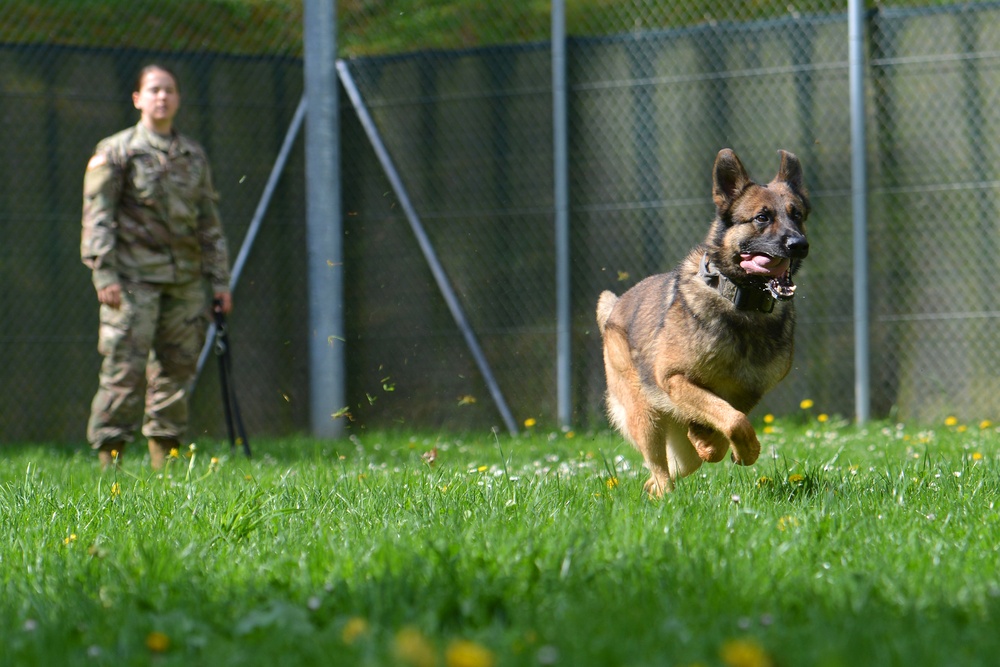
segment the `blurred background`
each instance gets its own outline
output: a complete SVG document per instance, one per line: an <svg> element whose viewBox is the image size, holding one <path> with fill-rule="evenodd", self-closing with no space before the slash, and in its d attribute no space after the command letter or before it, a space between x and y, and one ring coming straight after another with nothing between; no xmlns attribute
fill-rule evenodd
<svg viewBox="0 0 1000 667"><path fill-rule="evenodd" d="M809 398L817 411L852 419L856 411L847 2L842 1L574 0L565 6L571 303L570 428L604 429L604 379L593 309L602 289L622 292L650 273L671 269L703 237L712 218L711 167L718 149L732 147L759 182L774 177L780 147L800 156L813 202L810 257L796 280L799 323L794 370L754 413L790 414ZM78 259L84 165L98 140L138 121L129 96L139 67L156 60L179 73L183 101L176 127L201 142L209 152L232 256L240 248L303 93L302 0L47 0L5 0L0 6L0 387L0 440L81 442L98 375L97 306L89 274ZM557 427L556 239L554 230L552 17L549 0L342 0L337 3L337 50L356 82L517 423ZM1000 2L870 2L865 23L865 125L867 132L871 417L915 420L996 419L1000 410L1000 336L996 334L1000 220ZM464 429L502 426L501 415L451 314L354 109L341 90L340 120L347 404L339 414L348 428ZM296 137L237 287L231 326L236 388L250 436L308 433L310 373L303 132ZM194 393L193 437L225 438L216 367L210 358Z"/></svg>

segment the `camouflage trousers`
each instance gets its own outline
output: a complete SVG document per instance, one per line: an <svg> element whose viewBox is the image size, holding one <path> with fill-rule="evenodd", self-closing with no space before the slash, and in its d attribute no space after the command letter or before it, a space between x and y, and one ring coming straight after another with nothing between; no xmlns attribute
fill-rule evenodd
<svg viewBox="0 0 1000 667"><path fill-rule="evenodd" d="M95 449L106 443L132 441L141 424L142 433L147 437L182 439L187 429L189 391L205 339L208 322L208 305L204 285L199 281L181 285L138 283L122 281L122 304L117 310L101 304L98 349L104 358L99 377L99 388L93 400L87 431L88 440Z"/></svg>

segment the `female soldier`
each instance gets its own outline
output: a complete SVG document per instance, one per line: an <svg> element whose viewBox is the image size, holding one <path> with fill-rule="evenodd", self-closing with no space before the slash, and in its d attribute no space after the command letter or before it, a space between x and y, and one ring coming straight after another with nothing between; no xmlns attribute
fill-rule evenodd
<svg viewBox="0 0 1000 667"><path fill-rule="evenodd" d="M211 285L216 305L224 313L231 311L228 252L218 214L207 156L200 145L175 131L172 123L181 103L177 77L166 67L151 64L141 70L131 99L141 115L138 124L100 141L88 163L84 181L81 253L84 264L91 269L100 307L99 350L104 357L86 434L104 468L118 460L140 427L147 439L153 468L161 468L172 449L178 448L187 428L189 390L206 333L208 317L204 280Z"/></svg>

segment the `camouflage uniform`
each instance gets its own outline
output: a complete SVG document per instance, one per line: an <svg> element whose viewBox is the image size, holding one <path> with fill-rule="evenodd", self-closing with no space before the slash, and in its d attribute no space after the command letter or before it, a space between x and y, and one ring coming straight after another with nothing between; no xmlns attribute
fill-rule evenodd
<svg viewBox="0 0 1000 667"><path fill-rule="evenodd" d="M121 287L121 306L117 309L101 304L98 348L104 358L88 425L88 440L96 450L106 443L130 443L142 419L142 433L149 438L182 439L188 422L188 392L206 334L209 313L204 284L206 278L215 293L228 291L229 275L228 253L216 206L216 196L206 155L197 143L176 133L166 138L155 134L139 123L100 142L89 162L84 181L81 253L84 264L92 270L96 290L118 283ZM141 397L145 378L145 406Z"/></svg>

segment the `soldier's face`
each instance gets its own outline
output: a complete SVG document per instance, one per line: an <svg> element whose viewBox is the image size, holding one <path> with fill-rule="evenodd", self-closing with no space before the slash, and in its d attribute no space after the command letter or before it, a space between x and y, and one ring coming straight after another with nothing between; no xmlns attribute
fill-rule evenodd
<svg viewBox="0 0 1000 667"><path fill-rule="evenodd" d="M133 101L135 108L141 112L143 119L159 126L165 125L169 127L180 106L180 95L175 81L169 73L158 69L153 69L146 73L142 79L140 90L133 93Z"/></svg>

